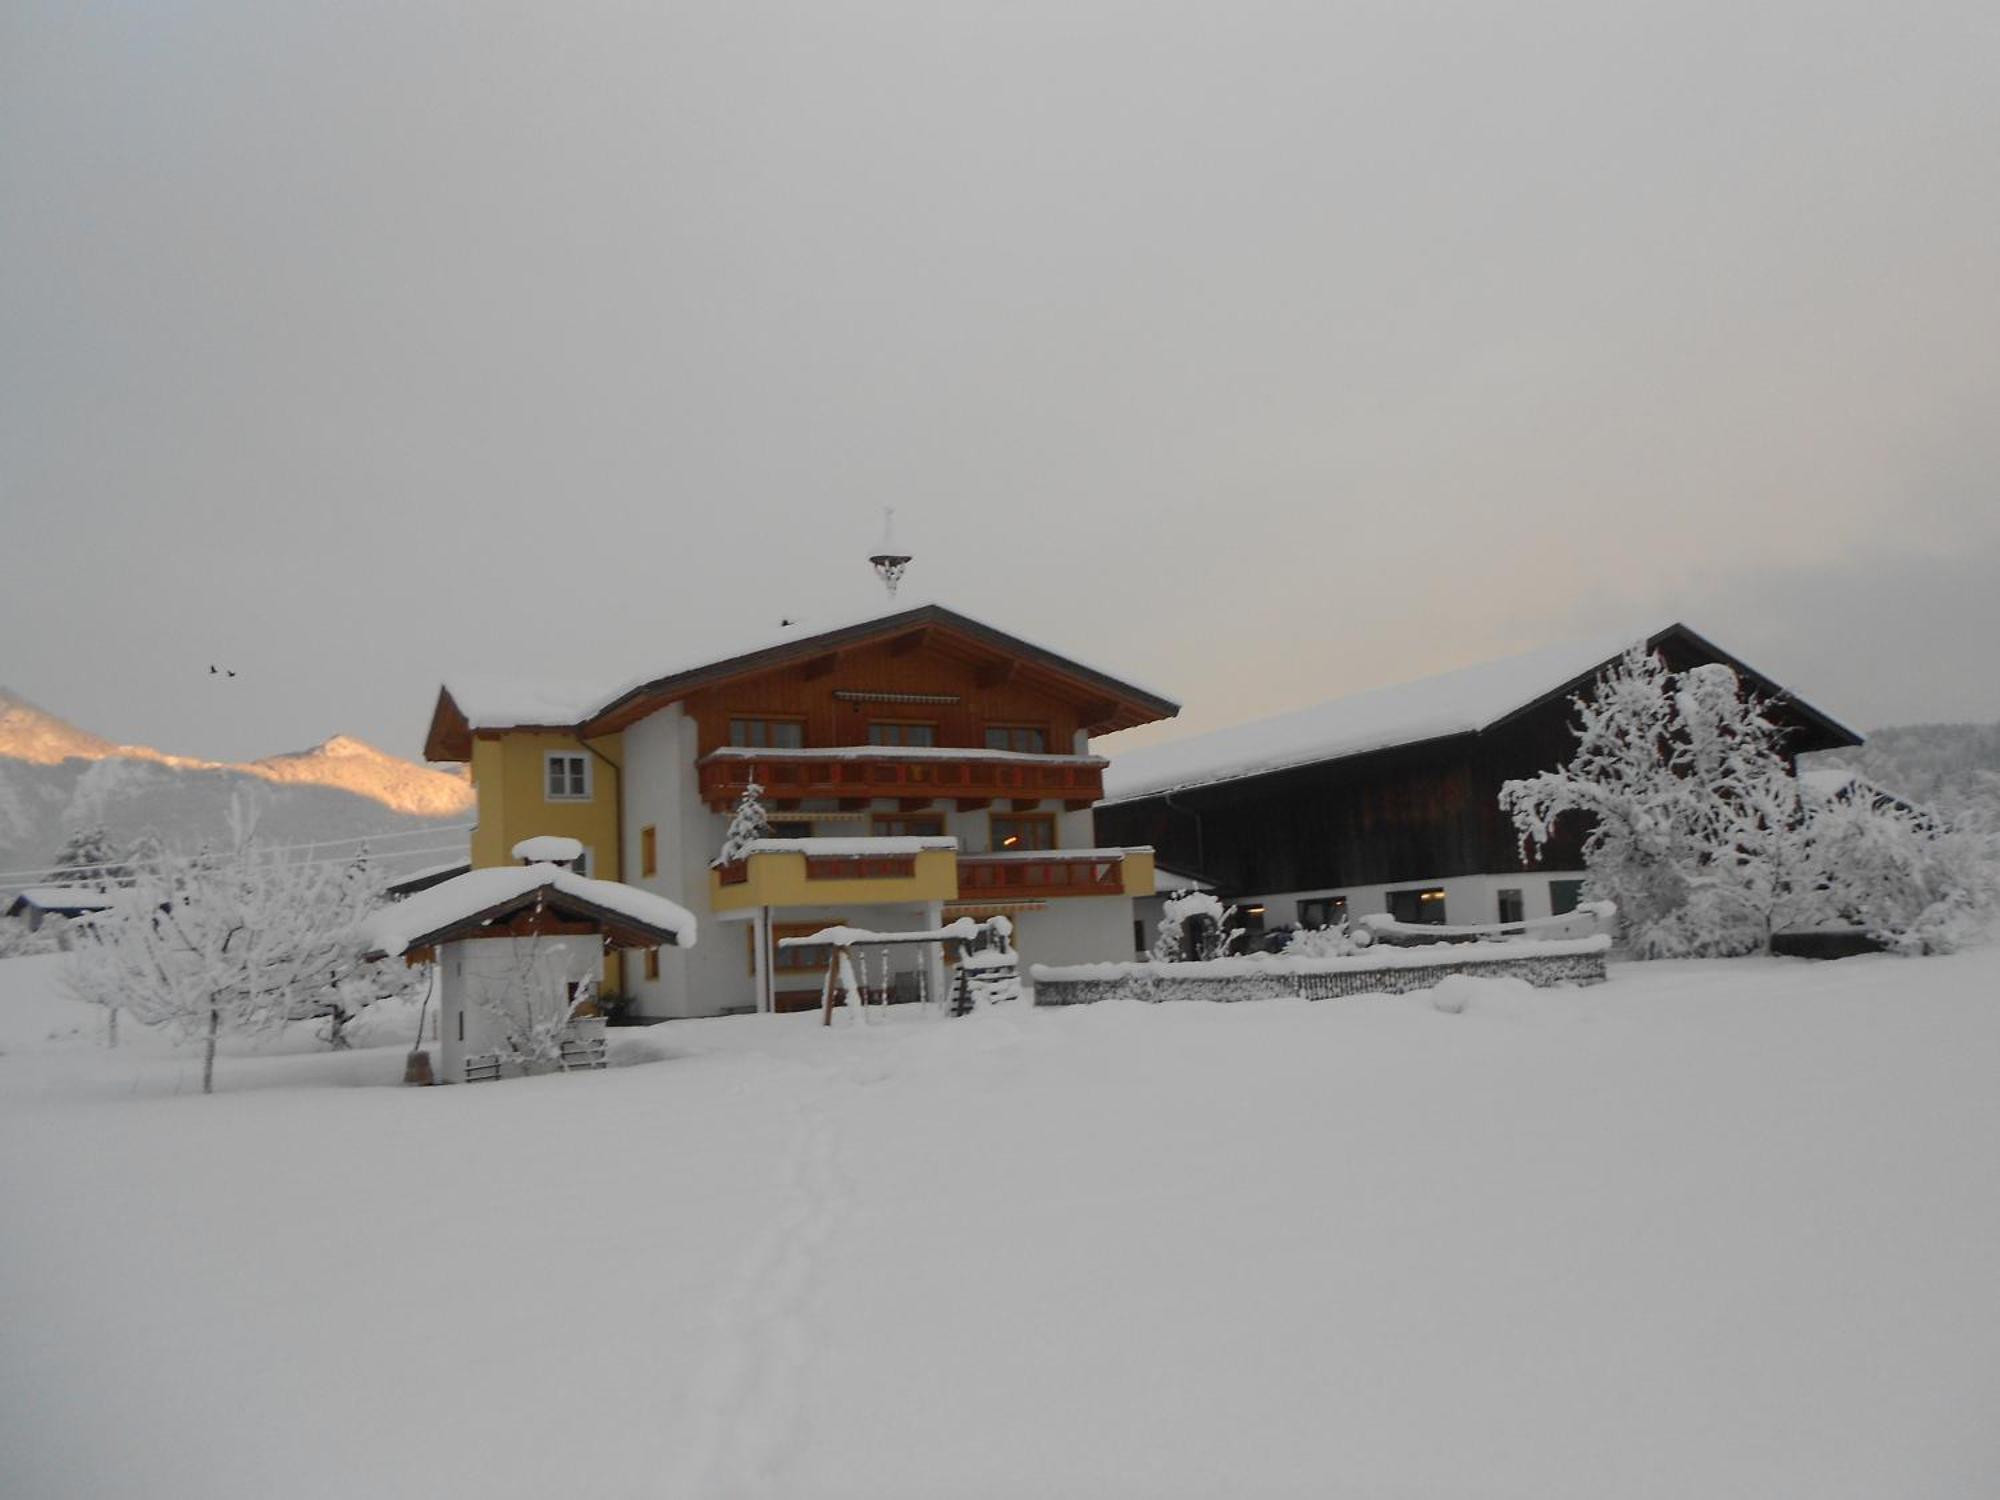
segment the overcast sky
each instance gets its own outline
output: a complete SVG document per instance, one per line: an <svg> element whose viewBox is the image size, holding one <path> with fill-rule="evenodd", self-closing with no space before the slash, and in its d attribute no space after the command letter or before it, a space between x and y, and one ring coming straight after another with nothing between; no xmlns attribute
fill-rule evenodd
<svg viewBox="0 0 2000 1500"><path fill-rule="evenodd" d="M1792 0L1792 4L1012 3L55 3L0 6L0 682L99 733L192 754L249 758L346 732L415 753L440 678L456 667L615 681L776 627L865 608L878 507L895 503L916 561L907 586L1179 697L1188 732L1622 623L1680 618L1856 726L2000 713L2000 5Z"/></svg>

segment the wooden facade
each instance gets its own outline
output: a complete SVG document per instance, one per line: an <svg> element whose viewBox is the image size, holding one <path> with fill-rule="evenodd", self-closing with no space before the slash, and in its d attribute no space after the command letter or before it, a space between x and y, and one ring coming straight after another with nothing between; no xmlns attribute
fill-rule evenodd
<svg viewBox="0 0 2000 1500"><path fill-rule="evenodd" d="M1501 784L1561 766L1575 746L1570 698L1588 686L1588 677L1544 696L1485 729L1097 807L1095 815L1099 843L1152 845L1160 864L1197 875L1227 895L1371 887L1475 875L1581 868L1586 822L1566 818L1533 865L1523 863L1514 827L1498 805ZM1774 716L1791 731L1788 752L1795 755L1859 742L1854 735L1807 705L1781 696L1777 688L1691 632L1676 626L1652 642L1675 671L1718 660L1735 668L1755 690L1775 700Z"/></svg>

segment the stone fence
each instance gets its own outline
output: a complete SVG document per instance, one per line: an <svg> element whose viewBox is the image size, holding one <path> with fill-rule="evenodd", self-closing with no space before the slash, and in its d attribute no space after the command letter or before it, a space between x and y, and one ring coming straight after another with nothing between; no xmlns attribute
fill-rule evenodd
<svg viewBox="0 0 2000 1500"><path fill-rule="evenodd" d="M1067 966L1031 966L1036 1006L1081 1005L1107 1000L1232 1002L1282 998L1327 999L1369 993L1403 993L1431 988L1449 974L1521 979L1536 987L1604 983L1609 936L1538 942L1466 944L1415 949L1388 949L1329 959L1237 958L1187 963L1113 963Z"/></svg>

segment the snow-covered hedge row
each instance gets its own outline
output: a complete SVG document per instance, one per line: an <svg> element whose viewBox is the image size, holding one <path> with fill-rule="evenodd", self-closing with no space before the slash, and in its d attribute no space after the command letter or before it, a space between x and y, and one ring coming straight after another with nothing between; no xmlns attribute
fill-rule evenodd
<svg viewBox="0 0 2000 1500"><path fill-rule="evenodd" d="M1067 966L1034 965L1031 970L1037 1006L1063 1006L1119 999L1152 1002L1195 1000L1223 1002L1296 997L1319 999L1366 993L1401 993L1429 988L1451 973L1520 978L1536 986L1603 983L1609 935L1572 940L1378 949L1350 957L1299 959L1260 956L1185 963L1107 963Z"/></svg>

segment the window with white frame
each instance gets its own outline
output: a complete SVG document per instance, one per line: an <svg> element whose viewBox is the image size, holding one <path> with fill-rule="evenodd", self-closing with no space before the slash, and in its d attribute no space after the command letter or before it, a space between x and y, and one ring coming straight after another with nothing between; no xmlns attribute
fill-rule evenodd
<svg viewBox="0 0 2000 1500"><path fill-rule="evenodd" d="M545 757L545 797L551 801L576 801L589 800L591 796L591 779L589 757L584 753L548 752Z"/></svg>

